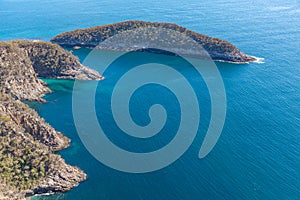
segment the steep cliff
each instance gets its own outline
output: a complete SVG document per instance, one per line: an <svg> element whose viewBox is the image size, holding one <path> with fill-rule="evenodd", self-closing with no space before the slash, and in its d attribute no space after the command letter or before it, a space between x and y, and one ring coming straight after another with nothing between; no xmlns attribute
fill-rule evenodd
<svg viewBox="0 0 300 200"><path fill-rule="evenodd" d="M45 42L22 41L0 42L0 149L0 199L20 199L37 194L56 192L64 192L69 190L78 185L78 183L85 180L87 176L83 171L76 167L68 165L60 156L52 153L69 146L70 140L61 133L57 131L53 128L32 109L20 100L42 101L42 96L47 93L51 92L44 82L38 79L38 77L49 78L58 78L92 80L100 80L104 78L95 71L83 66L79 63L78 59L68 52L63 50L60 46Z"/></svg>
<svg viewBox="0 0 300 200"><path fill-rule="evenodd" d="M217 38L213 38L202 34L197 33L175 24L154 22L136 21L125 21L125 22L93 27L85 29L80 29L60 34L53 38L51 42L67 47L83 47L109 49L127 51L137 50L140 51L148 51L158 53L163 53L167 51L154 51L155 47L157 49L167 47L166 49L177 54L194 57L204 58L207 57L207 53L213 60L217 60L240 63L244 63L256 61L254 57L247 55L239 50L232 44L226 41ZM201 51L200 45L206 52ZM113 37L113 42L109 41Z"/></svg>
<svg viewBox="0 0 300 200"><path fill-rule="evenodd" d="M71 53L63 49L58 45L52 44L48 42L44 42L38 41L39 42L19 41L15 41L12 43L18 44L19 48L26 52L28 56L32 63L33 68L39 77L47 78L66 79L89 80L101 80L103 77L93 70L84 66L79 62L78 58Z"/></svg>
<svg viewBox="0 0 300 200"><path fill-rule="evenodd" d="M9 95L0 94L0 178L2 185L0 183L0 195L6 196L10 199L16 199L35 194L54 192L63 192L69 190L74 187L80 182L86 180L86 174L81 170L75 167L69 165L58 155L51 153L55 150L58 150L67 147L71 141L60 133L56 131L48 124L44 120L38 116L36 112L20 101L12 99Z"/></svg>
<svg viewBox="0 0 300 200"><path fill-rule="evenodd" d="M45 83L37 78L39 77L44 78L74 79L87 80L101 80L103 77L93 70L81 65L77 57L73 56L70 52L66 51L59 46L47 42L35 41L12 41L8 42L0 42L0 73L1 77L0 82L0 91L12 94L15 99L30 100L42 100L41 97L45 94L50 92L50 89L46 87Z"/></svg>
<svg viewBox="0 0 300 200"><path fill-rule="evenodd" d="M32 100L41 100L41 96L45 94L50 92L50 89L46 87L45 83L37 78L37 74L35 72L31 61L26 52L19 48L18 46L11 42L0 42L0 76L1 74L0 83L0 91L11 94L15 99Z"/></svg>

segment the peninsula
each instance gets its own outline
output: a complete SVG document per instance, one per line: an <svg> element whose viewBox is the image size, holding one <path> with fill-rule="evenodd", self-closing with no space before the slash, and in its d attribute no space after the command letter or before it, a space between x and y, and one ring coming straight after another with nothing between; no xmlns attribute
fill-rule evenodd
<svg viewBox="0 0 300 200"><path fill-rule="evenodd" d="M34 41L11 41L7 42L0 42L0 153L0 199L24 199L32 195L67 191L78 185L82 181L86 180L87 176L82 170L77 167L66 164L63 158L53 152L66 148L70 145L70 140L61 133L57 131L53 128L32 109L22 102L24 100L43 102L42 96L51 91L43 81L37 78L51 78L70 79L93 80L100 80L104 78L95 71L80 64L79 60L69 52L64 50L58 45L52 44L48 42Z"/></svg>
<svg viewBox="0 0 300 200"><path fill-rule="evenodd" d="M200 58L211 58L212 60L239 63L247 63L256 61L257 59L242 52L232 44L224 40L207 36L187 29L176 24L168 23L137 21L126 21L113 24L92 27L85 29L80 29L60 34L50 40L52 41L50 42L58 44L64 47L72 47L76 49L82 47L112 50L131 51L145 51L157 53L164 53L171 52L171 54L188 56Z"/></svg>

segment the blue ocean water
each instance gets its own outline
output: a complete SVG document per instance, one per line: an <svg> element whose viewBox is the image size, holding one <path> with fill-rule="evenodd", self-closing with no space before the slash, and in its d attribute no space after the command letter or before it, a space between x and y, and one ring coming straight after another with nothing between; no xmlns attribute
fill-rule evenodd
<svg viewBox="0 0 300 200"><path fill-rule="evenodd" d="M72 93L73 81L46 80L55 92L46 96L47 104L31 104L51 125L72 139L72 147L59 152L66 161L83 169L89 175L89 179L68 193L37 198L44 199L299 199L300 193L300 59L300 27L300 4L298 0L284 2L279 0L253 1L215 0L208 1L188 0L184 2L170 0L155 2L147 0L142 2L133 0L129 1L113 0L108 1L82 0L57 1L0 0L0 40L21 39L38 39L47 40L59 33L74 29L134 19L150 21L162 21L176 23L198 32L228 40L248 54L264 58L264 64L254 63L246 65L237 65L225 63L216 63L224 81L227 98L227 116L222 134L217 144L211 153L203 159L198 159L198 153L207 129L211 113L209 96L203 80L195 76L191 68L181 70L198 86L197 93L200 100L201 114L200 127L195 140L187 152L173 164L161 170L143 174L131 174L120 172L105 166L92 157L84 147L76 131L72 115ZM157 93L157 88L142 88L145 90L135 93L136 97L132 104L133 117L141 124L146 124L148 120L142 108L158 102L166 105L172 117L167 127L165 136L156 142L145 142L138 146L140 141L127 141L124 136L119 136L113 126L110 137L116 144L133 151L148 151L160 147L171 139L178 120L178 105L170 92L159 89L167 95L167 100ZM157 55L136 53L137 58L158 57L161 61L173 63L172 57ZM83 60L90 51L82 49L73 52ZM98 115L106 116L106 112L101 112L102 98L98 94ZM120 66L120 71L108 72L106 78L124 70L124 66ZM106 89L110 91L109 78L103 82ZM107 124L111 124L111 119L107 117ZM105 90L100 93L106 94Z"/></svg>

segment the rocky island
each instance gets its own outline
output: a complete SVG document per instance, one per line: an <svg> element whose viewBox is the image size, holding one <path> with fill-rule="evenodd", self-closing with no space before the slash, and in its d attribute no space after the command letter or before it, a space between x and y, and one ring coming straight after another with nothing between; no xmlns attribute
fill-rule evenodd
<svg viewBox="0 0 300 200"><path fill-rule="evenodd" d="M80 64L79 59L57 45L46 42L36 41L11 41L9 42L0 42L0 152L0 199L23 199L35 194L39 194L68 191L86 179L87 175L77 167L66 164L62 158L53 152L66 148L70 145L70 140L61 133L57 131L53 128L32 109L22 102L23 100L38 101L43 101L42 96L51 91L43 81L37 78L57 78L70 79L93 80L101 80L103 77L95 71Z"/></svg>
<svg viewBox="0 0 300 200"><path fill-rule="evenodd" d="M217 61L221 61L237 63L245 63L257 61L257 59L242 52L232 44L224 40L207 36L187 29L178 25L170 23L151 22L139 21L126 21L118 23L101 26L97 26L85 29L80 29L60 34L50 40L52 41L50 42L58 44L64 47L72 47L77 49L81 47L113 50L130 51L147 51L157 53L161 53L172 52L176 55L181 55L202 58L210 58ZM197 47L201 46L202 50ZM163 50L167 48L167 52Z"/></svg>

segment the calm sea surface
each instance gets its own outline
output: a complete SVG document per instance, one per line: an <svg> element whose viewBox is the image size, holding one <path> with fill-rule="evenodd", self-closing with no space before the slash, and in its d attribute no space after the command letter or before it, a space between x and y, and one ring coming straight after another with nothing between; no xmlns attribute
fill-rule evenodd
<svg viewBox="0 0 300 200"><path fill-rule="evenodd" d="M285 1L273 0L262 1L258 0L213 0L207 1L191 0L183 1L169 0L156 2L148 0L143 1L105 0L69 0L63 1L0 0L0 40L25 39L34 39L49 40L54 36L65 31L127 20L159 21L176 23L198 32L230 41L247 54L264 58L264 63L253 63L246 65L216 63L223 78L227 97L227 116L222 134L217 144L211 153L203 159L198 159L198 153L209 124L211 114L209 94L203 80L197 76L192 68L184 68L180 70L195 85L201 111L200 127L195 140L183 156L171 165L158 171L142 174L131 174L117 171L102 164L90 155L83 145L76 131L72 114L72 97L73 81L46 80L54 92L46 96L48 103L31 105L54 127L72 139L72 146L58 153L69 163L78 166L88 174L89 179L68 193L36 198L33 199L163 199L300 199L300 26L300 4L298 0ZM109 113L102 108L107 106L107 97L111 91L114 78L120 75L131 61L129 61L105 73L106 79L98 89L96 97L96 111L106 130L110 130L108 137L124 149L137 152L152 151L168 143L176 132L180 115L176 98L167 90L156 85L142 88L136 92L130 106L133 119L139 124L146 125L149 121L146 113L150 105L157 103L163 104L171 117L160 135L150 141L135 140L119 133ZM144 53L131 54L139 59L157 59L162 62L182 66L173 57ZM82 49L74 52L83 61L89 50ZM101 62L91 66L97 70Z"/></svg>

